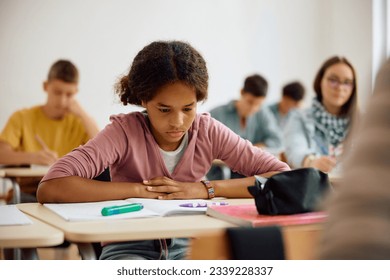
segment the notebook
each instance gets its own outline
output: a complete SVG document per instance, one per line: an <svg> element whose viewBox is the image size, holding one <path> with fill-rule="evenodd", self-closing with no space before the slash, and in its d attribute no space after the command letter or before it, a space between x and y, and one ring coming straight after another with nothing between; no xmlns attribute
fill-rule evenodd
<svg viewBox="0 0 390 280"><path fill-rule="evenodd" d="M205 214L207 207L183 207L179 205L198 203L207 204L212 202L205 200L163 200L140 198L131 198L123 200L117 200L97 202L51 204L47 203L43 205L67 221L77 221L100 220L111 220L120 219L139 218L163 216L182 215ZM132 212L107 216L103 216L101 213L102 208L112 206L117 206L131 203L141 203L144 208L139 211Z"/></svg>
<svg viewBox="0 0 390 280"><path fill-rule="evenodd" d="M33 222L22 212L15 206L17 205L1 205L0 208L0 226L13 225L24 225L33 224Z"/></svg>
<svg viewBox="0 0 390 280"><path fill-rule="evenodd" d="M273 225L278 225L282 226L289 225L295 225L317 223L324 222L327 216L325 212L313 212L300 214L286 215L262 215L258 214L255 204L245 204L243 205L212 206L209 206L207 209L206 214L212 217L220 219L229 222L242 226L248 226L253 227Z"/></svg>

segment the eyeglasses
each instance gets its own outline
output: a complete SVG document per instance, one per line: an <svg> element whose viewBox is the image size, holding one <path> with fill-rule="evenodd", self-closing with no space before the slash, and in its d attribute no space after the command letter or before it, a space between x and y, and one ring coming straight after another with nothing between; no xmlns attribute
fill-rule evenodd
<svg viewBox="0 0 390 280"><path fill-rule="evenodd" d="M343 82L338 79L333 77L328 77L327 80L331 88L335 89L341 86L349 90L353 88L354 86L354 81L350 80L347 80L343 81Z"/></svg>

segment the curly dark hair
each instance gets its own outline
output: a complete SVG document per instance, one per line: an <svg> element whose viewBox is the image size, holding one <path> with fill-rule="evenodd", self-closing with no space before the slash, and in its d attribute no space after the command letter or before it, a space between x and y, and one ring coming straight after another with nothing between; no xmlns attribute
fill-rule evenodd
<svg viewBox="0 0 390 280"><path fill-rule="evenodd" d="M128 74L123 76L115 86L115 92L119 95L121 102L125 105L130 104L137 105L141 105L142 101L147 102L153 99L159 89L165 85L176 82L182 82L195 89L197 101L207 100L208 78L206 63L200 53L187 43L179 41L155 41L146 46L136 55L131 66Z"/></svg>

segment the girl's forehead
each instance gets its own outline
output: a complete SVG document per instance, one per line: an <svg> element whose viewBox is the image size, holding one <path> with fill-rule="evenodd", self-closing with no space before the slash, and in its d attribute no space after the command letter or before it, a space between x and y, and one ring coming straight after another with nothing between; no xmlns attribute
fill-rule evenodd
<svg viewBox="0 0 390 280"><path fill-rule="evenodd" d="M181 82L174 82L176 83L169 84L164 86L158 90L152 101L155 102L166 104L171 103L185 103L189 104L195 100L196 102L196 90L193 88Z"/></svg>

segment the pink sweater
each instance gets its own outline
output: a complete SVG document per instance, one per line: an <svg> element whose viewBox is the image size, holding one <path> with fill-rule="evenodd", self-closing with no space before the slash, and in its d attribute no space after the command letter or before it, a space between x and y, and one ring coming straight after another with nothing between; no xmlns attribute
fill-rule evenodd
<svg viewBox="0 0 390 280"><path fill-rule="evenodd" d="M271 171L285 171L290 169L287 164L283 163L270 154L254 146L248 141L241 138L221 123L214 119L207 113L197 115L193 124L189 130L189 144L172 174L167 170L157 144L150 130L148 118L141 112L116 115L110 118L111 124L107 125L98 135L83 146L77 148L57 161L41 181L75 175L87 178L93 178L100 174L105 168L109 167L112 181L123 182L138 182L160 176L165 176L181 182L196 182L201 180L209 170L214 159L221 159L233 170L246 176L250 176Z"/></svg>

